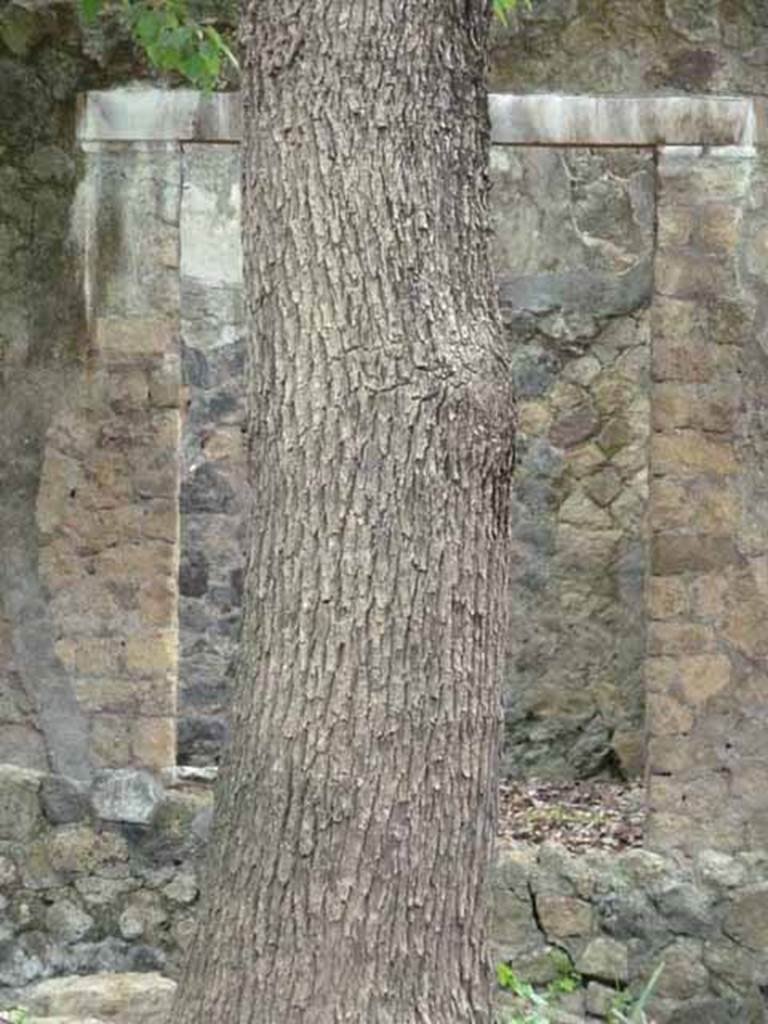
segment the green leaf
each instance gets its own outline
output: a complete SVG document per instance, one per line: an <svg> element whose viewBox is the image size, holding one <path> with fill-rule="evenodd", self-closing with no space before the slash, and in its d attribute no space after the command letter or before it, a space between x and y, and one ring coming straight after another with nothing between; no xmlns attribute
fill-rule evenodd
<svg viewBox="0 0 768 1024"><path fill-rule="evenodd" d="M91 24L95 22L102 7L103 0L80 0L83 17L86 23Z"/></svg>
<svg viewBox="0 0 768 1024"><path fill-rule="evenodd" d="M503 962L496 964L496 975L499 986L503 989L508 990L512 990L517 982L516 974L510 966Z"/></svg>

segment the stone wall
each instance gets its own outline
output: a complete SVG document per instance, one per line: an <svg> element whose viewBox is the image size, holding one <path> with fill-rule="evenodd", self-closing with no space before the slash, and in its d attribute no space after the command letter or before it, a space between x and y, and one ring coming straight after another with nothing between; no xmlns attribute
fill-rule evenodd
<svg viewBox="0 0 768 1024"><path fill-rule="evenodd" d="M678 626L657 618L695 614L657 607L661 587L693 586L688 567L666 571L657 556L683 545L723 553L727 531L756 581L760 525L741 513L761 502L760 303L761 148L766 140L766 104L737 98L652 99L491 96L494 250L519 406L520 435L515 497L512 655L506 686L505 774L565 776L639 772L643 757L643 659L667 657L663 701L677 700L686 657L725 656L741 714L759 718L759 702L742 699L743 681L761 670L760 649L719 650L660 650ZM7 545L15 568L6 599L16 626L16 648L4 664L25 666L41 695L8 720L20 762L43 768L49 755L39 731L48 714L51 733L71 754L70 776L106 766L170 765L178 730L180 759L188 763L212 762L221 748L238 633L249 500L245 478L243 301L238 242L238 98L135 88L90 94L80 110L81 175L72 228L81 248L79 343L68 400L47 410L28 490L37 518L30 525L28 501L17 509L29 541ZM698 497L682 446L703 443L713 453L729 430L738 466L717 514L741 507L715 529L693 523ZM694 795L665 782L664 735L653 734L654 805L671 834ZM724 328L710 308L728 298L727 329L743 321L742 356L717 336ZM680 325L669 317L682 301L698 324L690 353L679 341ZM688 520L671 525L659 494L681 486ZM656 575L678 577L651 587L649 616L641 612L651 533ZM654 407L653 500L646 516L650 390ZM764 601L756 582L748 602L759 631ZM695 144L707 145L720 171L707 172ZM684 227L698 211L713 222L693 235ZM38 589L13 598L13 587L32 578ZM17 561L33 544L36 569ZM721 395L744 410L730 418ZM718 766L719 787L735 761ZM760 771L756 754L745 753L751 772ZM756 236L739 240L742 221Z"/></svg>
<svg viewBox="0 0 768 1024"><path fill-rule="evenodd" d="M506 738L502 765L505 775L580 777L620 771L636 775L642 762L644 624L636 612L642 601L646 562L645 520L649 421L650 302L652 285L655 211L655 172L652 149L496 146L492 149L494 255L518 401L518 439L513 518L512 661L505 687Z"/></svg>
<svg viewBox="0 0 768 1024"><path fill-rule="evenodd" d="M212 764L217 761L226 733L226 712L239 636L247 521L250 509L246 476L245 349L240 247L240 163L238 146L187 143L183 147L183 184L180 222L181 270L181 319L185 407L182 450L180 612L178 755L182 764Z"/></svg>
<svg viewBox="0 0 768 1024"><path fill-rule="evenodd" d="M652 149L518 147L495 145L492 160L495 254L521 411L515 519L514 655L506 684L508 740L503 770L509 774L589 775L639 771L643 705L641 673L645 629L635 621L645 572L644 510L648 414L647 377L654 224L655 174ZM156 145L191 136L199 141L183 142L179 221L181 334L185 394L181 478L181 524L179 756L185 764L215 761L225 732L225 711L236 651L248 499L245 477L242 300L239 264L239 169L235 105L222 96L202 103L191 93L166 94L144 91L93 95L84 109L79 134L107 147L153 137ZM507 130L503 109L494 122L498 135Z"/></svg>
<svg viewBox="0 0 768 1024"><path fill-rule="evenodd" d="M81 270L70 232L71 211L82 165L73 130L76 94L105 81L97 62L85 56L71 5L23 5L0 1L0 428L3 440L0 457L0 748L3 758L84 778L90 773L88 726L75 695L71 676L53 648L59 634L47 589L44 542L35 519L47 443L71 410L81 408L89 346ZM125 61L103 50L104 56L114 56L112 72L118 78L126 73Z"/></svg>
<svg viewBox="0 0 768 1024"><path fill-rule="evenodd" d="M38 979L63 974L129 970L156 970L175 975L193 926L193 906L198 898L198 859L210 818L210 785L177 780L165 789L153 774L134 770L97 772L90 787L65 778L0 765L0 1002L15 1002L14 990Z"/></svg>
<svg viewBox="0 0 768 1024"><path fill-rule="evenodd" d="M178 503L180 428L180 363L178 349L178 213L180 186L180 158L177 145L162 144L143 146L89 146L84 153L84 172L76 200L73 226L82 253L87 339L76 399L56 414L48 428L36 506L41 579L46 590L57 659L71 680L73 694L89 734L84 753L92 767L138 765L160 769L175 762L177 648Z"/></svg>
<svg viewBox="0 0 768 1024"><path fill-rule="evenodd" d="M499 91L585 93L714 93L751 95L768 93L768 12L762 0L558 0L537 0L529 5L519 3L517 15L505 26L496 24L491 55L491 88Z"/></svg>
<svg viewBox="0 0 768 1024"><path fill-rule="evenodd" d="M704 850L688 863L642 850L572 855L552 844L538 848L522 846L500 848L492 881L492 954L495 962L510 962L520 978L543 985L561 975L579 975L577 990L562 1001L560 1009L601 1019L620 995L637 992L660 962L666 964L650 1011L657 1024L760 1022L766 1018L761 987L768 985L768 861L764 853L726 854ZM129 770L101 771L89 787L63 777L0 765L0 1007L26 1000L21 990L38 980L59 975L100 971L160 971L174 978L192 933L199 896L199 876L210 825L210 785L203 770L181 769L165 773L165 786L151 773Z"/></svg>
<svg viewBox="0 0 768 1024"><path fill-rule="evenodd" d="M711 844L726 849L765 848L768 841L768 775L766 677L768 643L768 486L765 427L768 420L768 359L765 346L768 207L766 164L762 151L737 147L704 151L692 148L664 149L660 156L659 249L653 316L653 441L651 451L652 577L648 594L649 638L647 673L648 702L649 844L694 849Z"/></svg>
<svg viewBox="0 0 768 1024"><path fill-rule="evenodd" d="M543 986L563 973L578 973L580 986L559 1005L580 1020L605 1017L623 992L637 996L661 963L664 967L647 1010L648 1018L660 1024L729 1024L758 1024L766 1019L765 989L768 982L768 862L764 853L727 854L703 849L689 862L643 850L573 855L552 844L537 848L520 846L500 850L493 881L493 958L510 963L520 977Z"/></svg>

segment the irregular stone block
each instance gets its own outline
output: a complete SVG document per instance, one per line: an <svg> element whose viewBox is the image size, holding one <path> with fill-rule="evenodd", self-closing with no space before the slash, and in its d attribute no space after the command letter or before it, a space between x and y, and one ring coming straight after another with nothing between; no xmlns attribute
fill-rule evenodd
<svg viewBox="0 0 768 1024"><path fill-rule="evenodd" d="M558 447L569 448L586 440L596 432L599 426L599 417L593 408L587 405L582 405L581 407L565 410L554 421L549 433L549 437L552 443Z"/></svg>
<svg viewBox="0 0 768 1024"><path fill-rule="evenodd" d="M628 950L625 944L606 937L596 937L590 941L582 953L576 960L575 966L579 972L588 978L615 984L625 984L629 977L629 963Z"/></svg>
<svg viewBox="0 0 768 1024"><path fill-rule="evenodd" d="M99 974L49 979L27 989L25 995L27 1006L32 1013L48 1015L55 1011L59 1015L81 1017L94 1016L103 1021L114 1021L120 1024L168 1024L176 983L156 973L147 973Z"/></svg>
<svg viewBox="0 0 768 1024"><path fill-rule="evenodd" d="M649 656L670 656L696 654L713 650L715 641L714 633L710 627L695 623L675 622L660 622L656 621L649 624L647 638L647 647Z"/></svg>
<svg viewBox="0 0 768 1024"><path fill-rule="evenodd" d="M57 829L47 835L45 842L50 863L54 870L70 876L98 872L106 866L127 861L129 855L127 843L124 837L114 832L98 832L94 829L82 826L73 828Z"/></svg>
<svg viewBox="0 0 768 1024"><path fill-rule="evenodd" d="M79 941L88 935L95 923L93 918L70 900L62 899L50 906L46 912L46 927L54 936L68 943Z"/></svg>
<svg viewBox="0 0 768 1024"><path fill-rule="evenodd" d="M97 814L106 820L119 821L138 824L148 824L156 807L163 797L163 789L159 782L149 772L131 769L120 769L111 771L102 772L95 781L93 792L93 803Z"/></svg>
<svg viewBox="0 0 768 1024"><path fill-rule="evenodd" d="M714 850L705 850L698 854L695 861L699 878L705 883L721 889L729 889L744 885L747 880L747 872L745 866L733 857L725 853Z"/></svg>
<svg viewBox="0 0 768 1024"><path fill-rule="evenodd" d="M554 938L562 938L589 935L592 928L592 909L588 902L572 897L545 894L541 893L536 896L536 907L538 918L542 927L548 936Z"/></svg>
<svg viewBox="0 0 768 1024"><path fill-rule="evenodd" d="M683 616L689 611L689 601L687 588L684 581L674 576L654 576L649 579L647 585L647 611L651 618L660 620L675 619Z"/></svg>
<svg viewBox="0 0 768 1024"><path fill-rule="evenodd" d="M496 944L518 948L541 941L541 935L534 919L533 907L530 898L519 898L509 891L496 889L493 896L491 933Z"/></svg>
<svg viewBox="0 0 768 1024"><path fill-rule="evenodd" d="M43 777L41 773L2 763L0 767L0 840L24 840L29 838L42 823L42 817L39 793Z"/></svg>
<svg viewBox="0 0 768 1024"><path fill-rule="evenodd" d="M107 357L112 356L123 359L134 356L162 356L175 350L175 334L173 322L169 320L144 317L121 318L117 317L101 317L96 319L94 326L94 343L97 349Z"/></svg>
<svg viewBox="0 0 768 1024"><path fill-rule="evenodd" d="M702 474L727 476L736 472L738 467L733 446L712 438L702 432L687 430L672 434L653 434L650 457L652 472L656 475L688 476Z"/></svg>
<svg viewBox="0 0 768 1024"><path fill-rule="evenodd" d="M664 963L664 968L658 980L654 992L657 997L679 1000L686 1000L707 991L709 986L709 973L702 962L703 942L691 939L678 939L663 950L660 956Z"/></svg>
<svg viewBox="0 0 768 1024"><path fill-rule="evenodd" d="M647 700L647 710L648 728L651 735L656 736L667 736L685 734L691 730L694 720L690 709L679 701L668 695L659 693L649 693Z"/></svg>
<svg viewBox="0 0 768 1024"><path fill-rule="evenodd" d="M651 544L651 565L653 573L660 576L667 576L685 573L709 573L742 563L744 559L731 537L691 533L661 532L654 535Z"/></svg>
<svg viewBox="0 0 768 1024"><path fill-rule="evenodd" d="M768 883L742 890L734 899L724 919L723 929L726 934L740 944L754 950L765 950L768 946Z"/></svg>

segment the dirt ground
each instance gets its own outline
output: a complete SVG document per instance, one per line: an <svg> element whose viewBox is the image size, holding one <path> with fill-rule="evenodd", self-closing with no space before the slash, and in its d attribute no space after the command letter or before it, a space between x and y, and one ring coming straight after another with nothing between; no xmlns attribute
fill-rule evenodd
<svg viewBox="0 0 768 1024"><path fill-rule="evenodd" d="M642 845L643 824L645 815L644 788L641 783L621 784L588 781L565 782L527 781L502 783L499 796L499 838L506 841L521 841L536 844L548 841L557 842L575 853L586 849L621 850Z"/></svg>

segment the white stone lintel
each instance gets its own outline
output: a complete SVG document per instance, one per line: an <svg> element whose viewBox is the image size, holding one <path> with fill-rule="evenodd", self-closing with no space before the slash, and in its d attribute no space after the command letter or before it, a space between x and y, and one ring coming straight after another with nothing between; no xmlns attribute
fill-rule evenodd
<svg viewBox="0 0 768 1024"><path fill-rule="evenodd" d="M715 96L665 96L619 97L588 95L532 94L495 94L488 96L493 140L495 144L581 146L626 146L639 147L663 145L746 146L768 143L766 101L758 98ZM241 136L240 94L234 93L202 94L190 89L167 90L142 85L86 93L79 99L78 136L81 141L108 142L199 141L204 142L237 143Z"/></svg>
<svg viewBox="0 0 768 1024"><path fill-rule="evenodd" d="M215 93L208 95L189 89L170 90L141 86L87 92L79 97L77 125L77 136L80 141L109 142L201 141L238 143L241 136L240 93Z"/></svg>
<svg viewBox="0 0 768 1024"><path fill-rule="evenodd" d="M504 144L654 147L658 145L744 146L756 143L753 99L712 96L668 96L624 97L534 94L527 95L491 94L489 100L493 142Z"/></svg>

